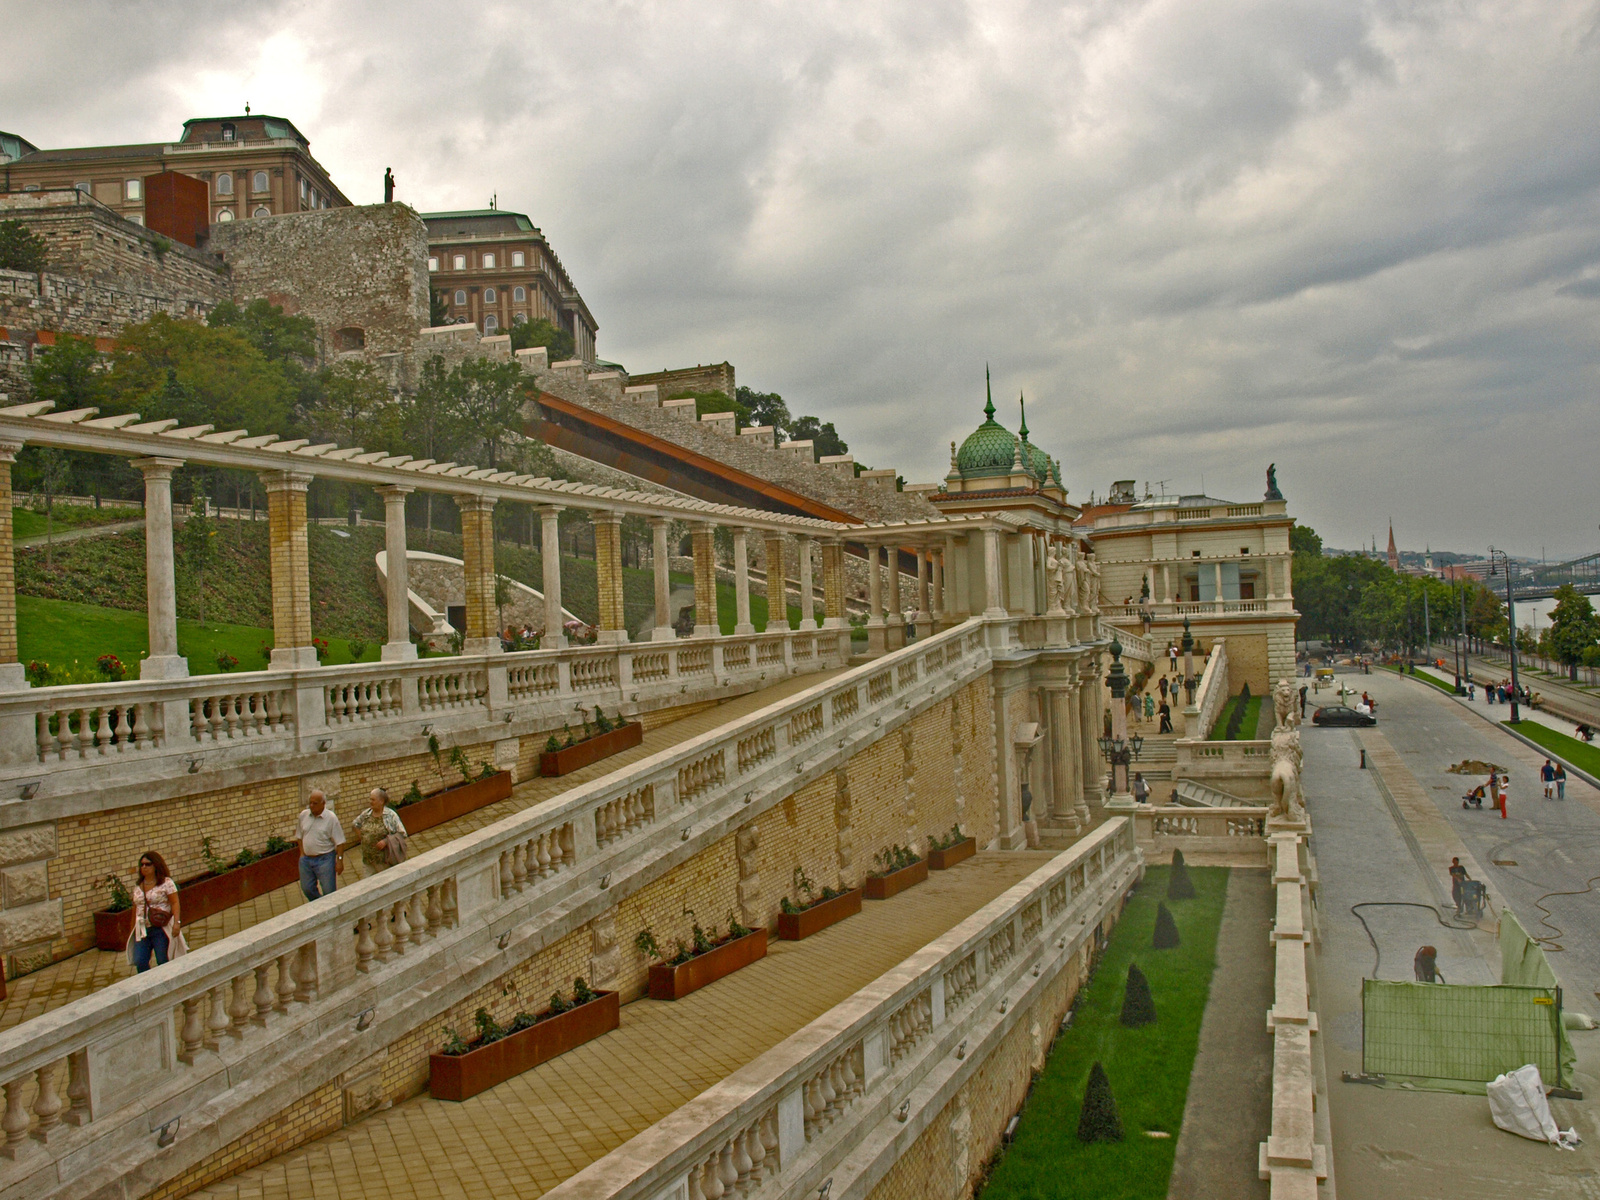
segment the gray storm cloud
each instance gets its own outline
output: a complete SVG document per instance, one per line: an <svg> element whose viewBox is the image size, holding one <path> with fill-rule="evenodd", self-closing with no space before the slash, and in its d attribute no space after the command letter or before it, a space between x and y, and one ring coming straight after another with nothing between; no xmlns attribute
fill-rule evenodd
<svg viewBox="0 0 1600 1200"><path fill-rule="evenodd" d="M15 47L0 83L0 126L48 146L173 137L186 117L252 105L291 117L353 200L377 200L384 167L394 167L402 199L424 209L481 206L493 193L543 226L601 323L601 354L638 370L729 358L742 380L838 423L858 459L927 480L945 472L949 444L977 423L986 360L1002 397L1026 390L1034 440L1061 457L1075 498L1127 477L1248 498L1274 459L1293 511L1337 545L1357 545L1393 517L1402 544L1580 553L1596 548L1600 286L1600 19L1593 3L1442 4L1275 2L763 4L425 5L396 0L382 4L0 4Z"/></svg>

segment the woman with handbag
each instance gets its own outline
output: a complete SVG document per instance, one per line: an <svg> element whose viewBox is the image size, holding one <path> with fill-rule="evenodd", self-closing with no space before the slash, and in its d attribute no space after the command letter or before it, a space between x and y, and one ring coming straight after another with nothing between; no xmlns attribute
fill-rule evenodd
<svg viewBox="0 0 1600 1200"><path fill-rule="evenodd" d="M354 819L353 826L361 840L361 857L364 878L405 860L408 836L397 811L388 806L388 794L385 788L373 788L369 796L369 808Z"/></svg>
<svg viewBox="0 0 1600 1200"><path fill-rule="evenodd" d="M185 952L187 948L182 936L180 919L181 909L177 887L162 856L153 850L141 855L138 866L138 881L132 890L135 918L127 949L128 956L137 974L146 971L153 965L163 964Z"/></svg>

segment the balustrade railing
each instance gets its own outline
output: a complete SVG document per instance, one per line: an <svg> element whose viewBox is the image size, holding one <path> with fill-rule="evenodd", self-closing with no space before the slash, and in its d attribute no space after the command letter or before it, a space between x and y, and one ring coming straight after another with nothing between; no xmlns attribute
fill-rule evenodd
<svg viewBox="0 0 1600 1200"><path fill-rule="evenodd" d="M722 1083L545 1194L553 1200L645 1200L674 1195L696 1198L868 1193L876 1179L866 1148L903 1123L919 1129L949 1093L928 1085L951 1071L976 1072L982 1060L968 1052L982 1041L997 1044L993 1032L1028 1018L1029 1007L1081 950L1141 871L1131 821L1116 817L950 931ZM913 1122L911 1110L929 1104ZM893 1156L878 1159L881 1172Z"/></svg>

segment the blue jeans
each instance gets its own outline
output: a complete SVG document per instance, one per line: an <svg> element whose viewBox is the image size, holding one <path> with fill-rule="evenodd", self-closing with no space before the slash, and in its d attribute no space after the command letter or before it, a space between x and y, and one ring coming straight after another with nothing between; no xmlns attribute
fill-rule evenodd
<svg viewBox="0 0 1600 1200"><path fill-rule="evenodd" d="M163 965L169 961L169 939L165 929L149 926L147 938L133 943L133 956L136 973L147 971L153 965Z"/></svg>
<svg viewBox="0 0 1600 1200"><path fill-rule="evenodd" d="M1555 782L1557 797L1558 800L1565 800L1565 779L1558 778Z"/></svg>
<svg viewBox="0 0 1600 1200"><path fill-rule="evenodd" d="M336 891L336 873L335 869L336 851L330 851L324 854L312 856L302 855L299 860L299 871L300 885L307 901L314 901L319 895L328 895Z"/></svg>

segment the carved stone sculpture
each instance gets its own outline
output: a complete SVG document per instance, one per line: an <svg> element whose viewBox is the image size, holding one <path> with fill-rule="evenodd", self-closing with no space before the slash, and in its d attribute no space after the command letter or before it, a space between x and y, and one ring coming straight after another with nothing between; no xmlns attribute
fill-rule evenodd
<svg viewBox="0 0 1600 1200"><path fill-rule="evenodd" d="M1300 719L1297 703L1297 693L1293 682L1287 678L1281 678L1275 686L1273 694L1275 710L1275 729L1291 729L1299 725Z"/></svg>
<svg viewBox="0 0 1600 1200"><path fill-rule="evenodd" d="M1273 802L1267 819L1303 823L1306 817L1300 781L1301 775L1301 758L1300 735L1297 729L1281 728L1274 731L1272 738L1272 766L1269 784Z"/></svg>

